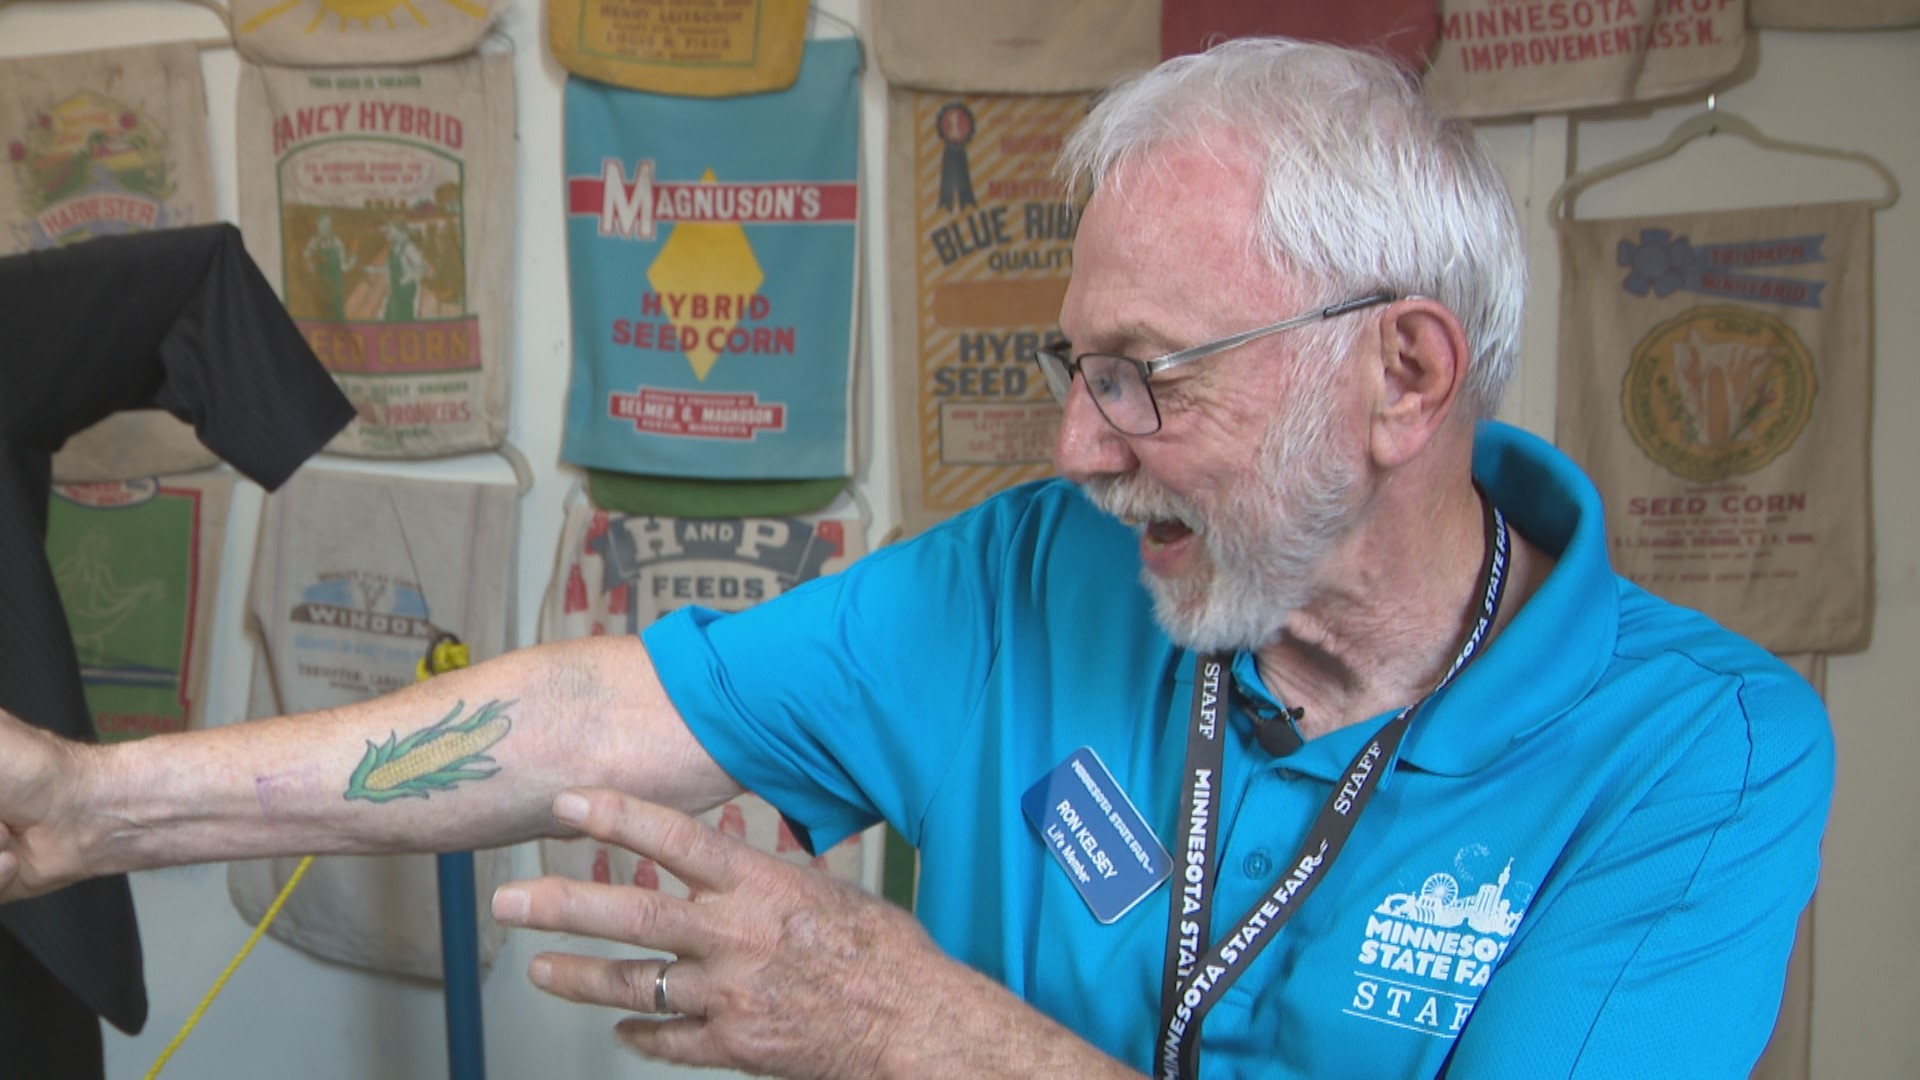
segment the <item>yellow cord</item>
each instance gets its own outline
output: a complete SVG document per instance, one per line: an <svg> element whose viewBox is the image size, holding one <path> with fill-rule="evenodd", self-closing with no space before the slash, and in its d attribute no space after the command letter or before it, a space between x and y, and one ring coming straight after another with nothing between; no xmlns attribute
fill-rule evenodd
<svg viewBox="0 0 1920 1080"><path fill-rule="evenodd" d="M275 918L315 858L310 855L302 859L279 894L268 908L245 943L219 976L147 1073L145 1080L153 1080L192 1030L228 980L246 958Z"/></svg>
<svg viewBox="0 0 1920 1080"><path fill-rule="evenodd" d="M262 917L247 941L219 976L146 1075L145 1080L153 1080L199 1021L206 1010L276 917L313 861L314 856L305 856ZM416 681L424 681L437 673L470 666L469 647L452 634L443 632L435 638L426 655L416 665Z"/></svg>

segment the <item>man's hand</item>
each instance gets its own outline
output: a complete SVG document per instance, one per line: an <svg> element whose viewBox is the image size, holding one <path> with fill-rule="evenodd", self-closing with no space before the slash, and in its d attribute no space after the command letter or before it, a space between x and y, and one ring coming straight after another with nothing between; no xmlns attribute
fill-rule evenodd
<svg viewBox="0 0 1920 1080"><path fill-rule="evenodd" d="M48 892L86 876L80 861L74 817L82 757L89 748L32 727L0 709L0 904Z"/></svg>
<svg viewBox="0 0 1920 1080"><path fill-rule="evenodd" d="M925 1012L925 986L915 982L929 962L951 965L908 913L843 883L755 850L678 812L605 790L564 793L554 805L561 823L653 859L687 883L696 897L687 901L652 890L551 878L511 884L496 892L492 912L502 923L606 938L676 955L667 978L669 1016L627 1018L616 1029L623 1042L642 1055L679 1063L797 1077L880 1077L888 1039L910 1009ZM546 952L534 958L528 971L534 984L564 999L653 1014L660 960L616 960Z"/></svg>
<svg viewBox="0 0 1920 1080"><path fill-rule="evenodd" d="M684 1064L795 1078L960 1078L1020 1076L1101 1078L1138 1076L978 972L947 957L910 915L876 896L749 847L678 812L603 789L564 792L554 803L561 824L654 860L688 884L695 898L684 900L652 890L551 878L506 885L494 895L493 916L504 924L562 931L642 946L674 955L665 977L666 1009L656 1009L664 961L609 959L545 952L532 960L528 975L536 985L564 999L651 1014L625 1018L615 1029L624 1043L643 1056Z"/></svg>

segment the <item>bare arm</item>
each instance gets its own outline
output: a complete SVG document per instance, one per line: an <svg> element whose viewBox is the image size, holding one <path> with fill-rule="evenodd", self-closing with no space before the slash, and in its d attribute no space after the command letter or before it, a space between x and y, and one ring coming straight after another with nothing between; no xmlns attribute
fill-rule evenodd
<svg viewBox="0 0 1920 1080"><path fill-rule="evenodd" d="M565 999L637 1011L616 1027L623 1042L642 1056L793 1078L960 1080L983 1076L1116 1078L1139 1076L989 979L945 955L907 912L849 885L767 855L673 811L604 790L571 793L553 808L565 824L658 861L698 892L688 901L650 889L549 878L502 887L492 909L502 923L593 936L666 951L677 957L666 978L670 1016L654 1012L661 961L542 953L531 962L529 975L537 986Z"/></svg>
<svg viewBox="0 0 1920 1080"><path fill-rule="evenodd" d="M102 747L65 742L0 714L0 902L37 894L84 877L157 866L281 854L440 850L503 844L557 832L549 807L564 787L589 783L633 791L688 810L703 809L741 791L697 744L665 696L642 645L633 637L605 637L529 648L354 706Z"/></svg>

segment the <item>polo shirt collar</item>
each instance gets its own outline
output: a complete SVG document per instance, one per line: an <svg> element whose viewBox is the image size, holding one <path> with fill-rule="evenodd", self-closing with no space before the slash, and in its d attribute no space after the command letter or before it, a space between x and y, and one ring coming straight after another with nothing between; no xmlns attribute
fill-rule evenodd
<svg viewBox="0 0 1920 1080"><path fill-rule="evenodd" d="M1615 652L1619 619L1618 583L1608 560L1604 516L1599 493L1571 460L1539 437L1501 423L1486 422L1477 433L1473 471L1487 493L1515 530L1557 560L1552 572L1484 653L1416 718L1400 756L1411 766L1443 775L1468 775L1489 766L1514 742L1546 727L1589 695Z"/></svg>
<svg viewBox="0 0 1920 1080"><path fill-rule="evenodd" d="M1598 492L1569 458L1538 437L1499 422L1483 423L1475 442L1474 475L1517 532L1557 560L1547 579L1489 647L1416 717L1398 757L1412 767L1442 775L1466 776L1492 764L1511 743L1542 728L1583 700L1597 683L1614 650L1618 626L1618 584L1607 558L1603 510ZM1393 714L1387 713L1316 738L1280 759L1288 768L1325 779L1338 774L1366 739ZM1241 692L1259 702L1277 705L1262 683L1251 651L1241 650L1230 667ZM1190 683L1191 654L1182 649L1176 681ZM1241 698L1232 710L1234 725L1252 729Z"/></svg>

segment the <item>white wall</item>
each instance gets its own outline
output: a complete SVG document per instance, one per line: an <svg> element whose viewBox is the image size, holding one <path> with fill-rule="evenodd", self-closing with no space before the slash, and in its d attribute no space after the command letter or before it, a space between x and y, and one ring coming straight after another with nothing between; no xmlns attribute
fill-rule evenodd
<svg viewBox="0 0 1920 1080"><path fill-rule="evenodd" d="M1920 1077L1920 980L1920 934L1907 916L1920 875L1920 789L1906 775L1920 748L1909 683L1920 649L1920 428L1907 422L1903 407L1920 403L1920 372L1907 347L1920 332L1920 157L1920 30L1850 34L1762 33L1746 74L1718 100L1774 136L1872 152L1907 182L1908 197L1876 218L1876 412L1873 441L1878 593L1872 648L1831 662L1828 690L1839 744L1839 784L1818 901L1813 1072L1814 1077ZM365 976L266 939L169 1065L166 1075L219 1079L257 1076L395 1078L446 1074L438 987ZM573 473L557 463L568 345L560 181L560 70L545 52L542 9L536 0L509 0L503 31L515 43L520 137L512 439L533 462L537 482L525 501L519 560L519 641L529 641ZM1570 168L1587 168L1656 144L1702 101L1656 109L1618 110L1598 118L1498 122L1481 128L1526 212L1534 272L1525 361L1504 416L1549 436L1553 427L1557 257L1544 206ZM148 872L135 876L154 1015L143 1036L107 1035L110 1076L141 1076L249 931L226 899L224 866ZM1671 160L1593 188L1577 203L1581 217L1871 196L1878 188L1865 169L1759 153L1725 135L1692 146ZM530 933L514 935L485 984L488 1073L496 1078L683 1075L627 1057L608 1036L613 1014L559 1004L530 989L522 976L527 958L554 942ZM0 58L215 34L213 17L184 4L142 0L91 0L87 4L23 2L0 13ZM260 496L243 482L222 573L211 715L227 721L241 716L250 646L237 628ZM222 216L235 218L232 103L238 63L230 50L204 53ZM860 483L874 511L873 538L893 522L892 472L871 448L888 446L884 372L877 372L867 466ZM870 210L880 204L883 87L869 59L864 119ZM505 480L504 463L482 456L400 469ZM869 272L867 340L884 352L884 276ZM867 266L883 266L876 214L868 215ZM835 15L858 16L858 0L820 4ZM519 866L533 873L533 851L520 849ZM823 20L819 34L843 32Z"/></svg>

